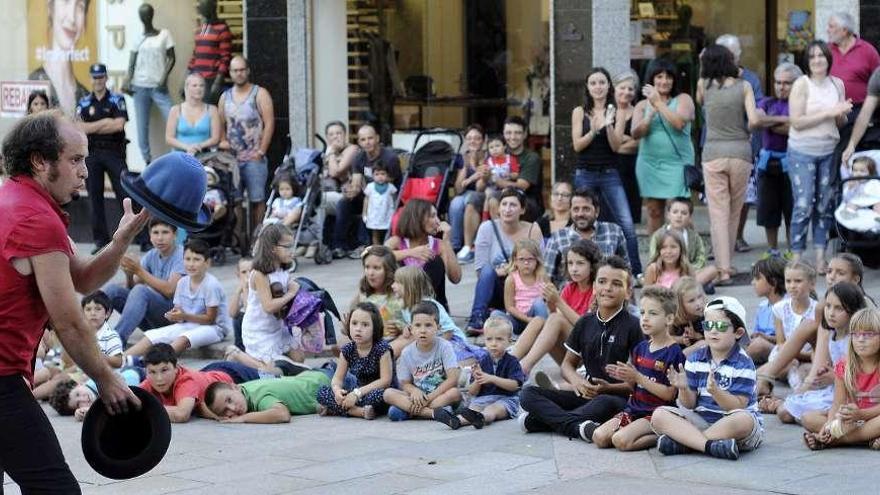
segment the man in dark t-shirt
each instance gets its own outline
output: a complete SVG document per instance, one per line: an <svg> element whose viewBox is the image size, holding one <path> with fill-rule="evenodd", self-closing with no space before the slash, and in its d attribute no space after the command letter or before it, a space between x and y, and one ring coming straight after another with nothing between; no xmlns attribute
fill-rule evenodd
<svg viewBox="0 0 880 495"><path fill-rule="evenodd" d="M516 116L506 118L503 129L503 135L508 152L517 158L520 168L518 178L514 180L497 179L496 184L499 188L514 187L526 193L527 200L526 211L523 220L534 221L543 213L543 201L541 191L541 160L538 154L525 147L526 129L524 120Z"/></svg>
<svg viewBox="0 0 880 495"><path fill-rule="evenodd" d="M388 171L390 180L399 189L402 174L399 160L395 152L381 145L376 127L369 123L361 126L358 130L358 144L361 149L353 161L351 180L342 187L342 197L337 204L333 236L330 246L333 251L333 257L337 259L348 256L357 259L360 255L360 250L356 246L369 244L365 228L359 214L363 209L363 191L367 184L372 181L372 170L374 164L381 161ZM357 244L351 243L352 238Z"/></svg>
<svg viewBox="0 0 880 495"><path fill-rule="evenodd" d="M524 411L518 419L524 432L554 431L572 438L580 438L591 442L591 435L583 434L585 426L603 423L622 410L632 389L629 384L615 380L606 373L606 365L628 361L633 349L643 338L638 319L627 312L630 273L626 259L616 256L609 256L599 266L594 284L594 293L598 306L596 313L587 313L578 320L565 344L566 353L562 365L563 378L571 385L573 391L550 390L531 385L522 390L521 406ZM586 377L576 371L581 364L586 368Z"/></svg>

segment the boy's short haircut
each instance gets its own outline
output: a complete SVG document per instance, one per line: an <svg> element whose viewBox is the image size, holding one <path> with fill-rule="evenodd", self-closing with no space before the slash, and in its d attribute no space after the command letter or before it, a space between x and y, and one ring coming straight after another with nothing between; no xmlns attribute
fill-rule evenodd
<svg viewBox="0 0 880 495"><path fill-rule="evenodd" d="M416 304L411 311L412 317L414 319L416 315L420 314L427 315L431 316L435 322L439 322L439 312L437 308L433 302L423 301Z"/></svg>
<svg viewBox="0 0 880 495"><path fill-rule="evenodd" d="M630 271L630 267L628 261L621 257L617 255L612 255L604 258L599 262L596 268L596 273L603 267L607 266L614 269L625 270L629 275Z"/></svg>
<svg viewBox="0 0 880 495"><path fill-rule="evenodd" d="M74 414L75 410L70 407L70 392L78 385L75 381L71 379L58 383L57 385L48 399L49 405L62 416L70 416Z"/></svg>
<svg viewBox="0 0 880 495"><path fill-rule="evenodd" d="M657 302L661 305L665 315L675 315L677 310L677 295L670 289L656 285L645 287L641 292L640 299L648 298Z"/></svg>
<svg viewBox="0 0 880 495"><path fill-rule="evenodd" d="M166 343L158 343L152 345L146 353L143 358L144 365L158 365L164 363L169 363L177 367L178 358L172 346Z"/></svg>
<svg viewBox="0 0 880 495"><path fill-rule="evenodd" d="M170 228L173 232L177 232L177 227L162 219L157 217L153 217L148 224L148 230L150 231L156 226L166 226Z"/></svg>
<svg viewBox="0 0 880 495"><path fill-rule="evenodd" d="M681 203L687 206L690 215L693 215L694 207L693 203L690 198L684 197L675 197L668 201L666 211L669 211L674 203Z"/></svg>
<svg viewBox="0 0 880 495"><path fill-rule="evenodd" d="M502 135L498 134L490 134L486 140L486 144L488 145L490 143L494 141L500 141L503 145L504 143L504 139Z"/></svg>
<svg viewBox="0 0 880 495"><path fill-rule="evenodd" d="M513 334L513 328L511 323L509 319L505 317L499 316L490 316L484 323L484 330L492 328L493 329L497 329L505 331L509 339Z"/></svg>
<svg viewBox="0 0 880 495"><path fill-rule="evenodd" d="M520 127L526 132L527 128L524 120L522 117L514 115L507 117L504 121L504 126L511 125L516 125Z"/></svg>
<svg viewBox="0 0 880 495"><path fill-rule="evenodd" d="M786 295L785 280L785 276L784 272L786 267L786 263L781 257L770 257L758 260L753 266L751 273L753 278L756 278L759 274L763 276L767 282L778 295Z"/></svg>
<svg viewBox="0 0 880 495"><path fill-rule="evenodd" d="M208 260L210 259L210 248L209 244L205 241L201 239L193 238L189 238L186 242L184 246L184 251L189 251L193 253L197 254Z"/></svg>
<svg viewBox="0 0 880 495"><path fill-rule="evenodd" d="M216 398L217 393L222 390L232 389L235 387L229 383L223 382L212 382L207 388L205 392L204 400L204 404L210 409L213 403Z"/></svg>
<svg viewBox="0 0 880 495"><path fill-rule="evenodd" d="M81 307L84 308L87 304L92 303L102 306L109 315L113 310L112 303L108 295L100 289L85 296L81 301Z"/></svg>
<svg viewBox="0 0 880 495"><path fill-rule="evenodd" d="M380 160L378 161L372 165L372 173L374 174L377 172L383 172L387 174L389 173L389 169L387 165L383 162Z"/></svg>

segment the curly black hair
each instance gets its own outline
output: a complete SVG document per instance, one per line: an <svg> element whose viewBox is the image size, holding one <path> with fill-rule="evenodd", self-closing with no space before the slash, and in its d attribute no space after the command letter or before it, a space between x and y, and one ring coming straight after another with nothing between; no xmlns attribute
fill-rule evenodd
<svg viewBox="0 0 880 495"><path fill-rule="evenodd" d="M72 416L76 410L70 407L70 392L78 385L75 381L71 379L58 383L48 399L49 405L58 412L59 415L64 416Z"/></svg>

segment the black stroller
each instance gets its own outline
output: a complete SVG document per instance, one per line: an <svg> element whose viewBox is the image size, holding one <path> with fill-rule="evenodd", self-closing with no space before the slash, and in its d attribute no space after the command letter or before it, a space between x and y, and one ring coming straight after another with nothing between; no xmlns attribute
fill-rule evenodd
<svg viewBox="0 0 880 495"><path fill-rule="evenodd" d="M221 265L225 263L227 258L227 252L237 255L241 254L240 241L235 228L237 224L234 195L237 185L237 175L238 165L234 158L221 152L212 152L198 156L206 170L215 172L217 176L217 183L213 186L209 186L209 190L216 189L225 201L225 212L223 216L212 221L208 228L201 232L195 232L189 233L189 237L204 240L210 247L209 254L214 265Z"/></svg>
<svg viewBox="0 0 880 495"><path fill-rule="evenodd" d="M431 202L437 209L438 215L442 215L448 207L448 195L449 179L453 170L458 150L463 146L463 139L459 131L448 129L432 129L421 131L417 134L413 146L413 152L401 183L400 193L398 197L398 207L392 220L392 228L388 235L396 231L397 219L403 206L411 199L421 199ZM458 142L458 147L454 148L448 142L439 140L431 141L419 148L419 142L422 137L434 135L453 136Z"/></svg>
<svg viewBox="0 0 880 495"><path fill-rule="evenodd" d="M326 143L320 135L314 135L324 145L322 150L306 148L299 148L294 153L289 152L284 158L282 164L276 169L274 182L280 175L289 175L306 190L302 203L302 212L295 232L293 250L297 249L303 237L307 237L317 244L317 249L313 258L317 264L329 264L332 260L332 255L328 246L323 243L324 210L320 207L321 203L321 174L324 166L323 157L327 147ZM271 206L275 199L276 193L274 187L267 201L266 213L264 221L271 215ZM291 272L296 271L298 261L294 260Z"/></svg>
<svg viewBox="0 0 880 495"><path fill-rule="evenodd" d="M855 211L849 211L842 203L847 184L851 184L855 181L863 181L880 180L880 175L874 175L854 177L846 177L842 175L835 196L835 226L834 231L837 236L836 247L838 251L846 251L851 252L859 256L867 268L880 268L880 251L876 248L880 247L880 219L869 210L859 209ZM866 154L871 158L880 157L880 153L857 153L855 157ZM856 230L854 223L867 228Z"/></svg>

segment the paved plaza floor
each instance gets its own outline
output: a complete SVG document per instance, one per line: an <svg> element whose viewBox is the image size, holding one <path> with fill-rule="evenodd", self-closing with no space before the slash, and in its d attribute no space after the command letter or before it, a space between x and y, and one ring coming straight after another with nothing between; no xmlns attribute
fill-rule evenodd
<svg viewBox="0 0 880 495"><path fill-rule="evenodd" d="M100 477L84 461L80 445L81 424L60 416L45 406L68 461L86 494L348 494L435 493L439 494L504 493L581 494L585 493L720 494L794 493L801 494L880 494L880 454L863 448L837 449L811 453L802 443L800 428L782 424L773 416L765 416L767 433L762 447L734 462L693 455L663 457L655 449L634 453L620 453L551 434L522 434L515 421L502 421L478 431L468 427L455 431L433 421L391 422L384 418L373 421L300 415L285 425L225 425L201 419L174 426L172 442L166 458L151 472L134 480L116 481ZM343 260L323 267L305 259L296 273L310 277L331 291L338 305L346 306L353 295L360 272L359 261ZM461 320L470 308L475 279L472 267L466 267L461 284L447 288L453 315ZM763 237L751 220L745 237L757 247L752 253L736 256L736 266L743 271L758 257ZM750 286L719 289L718 293L740 298L752 316L757 301ZM213 269L230 294L236 281L233 265ZM866 277L866 290L873 296L880 294L880 276L872 270ZM190 353L183 364L197 366L207 362L204 354ZM558 367L547 358L540 366L558 378ZM7 478L3 487L6 494L19 494L18 488ZM705 210L698 209L697 224L706 231ZM824 281L819 282L817 292L824 293Z"/></svg>

